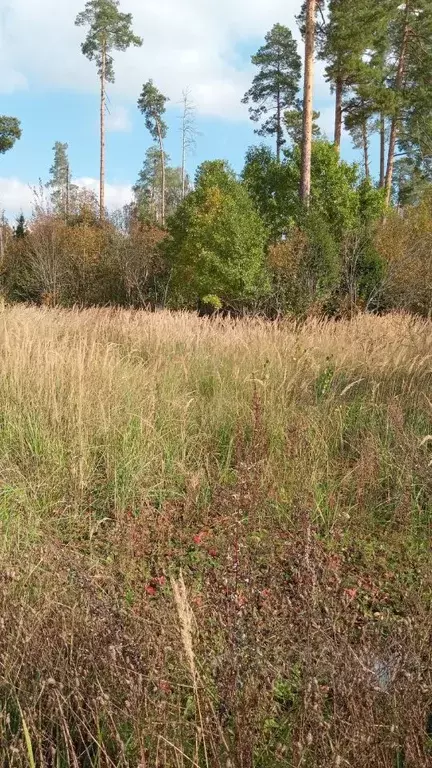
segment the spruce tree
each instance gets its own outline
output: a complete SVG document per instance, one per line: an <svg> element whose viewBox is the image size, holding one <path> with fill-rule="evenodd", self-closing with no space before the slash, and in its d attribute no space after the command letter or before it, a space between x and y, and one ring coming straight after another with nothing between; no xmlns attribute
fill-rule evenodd
<svg viewBox="0 0 432 768"><path fill-rule="evenodd" d="M253 79L251 87L242 100L243 104L250 104L249 113L252 121L261 124L256 133L261 136L274 136L276 140L276 152L278 163L281 157L281 150L285 142L283 132L283 116L288 109L295 106L301 73L301 60L297 50L297 46L290 29L277 23L265 37L265 43L252 58L252 63L260 69Z"/></svg>
<svg viewBox="0 0 432 768"><path fill-rule="evenodd" d="M67 152L68 148L68 143L56 142L53 148L54 156L53 164L50 169L50 180L46 183L47 188L51 190L51 200L53 207L55 213L67 220L69 216L73 202L72 198L75 195L77 187L71 184L71 171Z"/></svg>

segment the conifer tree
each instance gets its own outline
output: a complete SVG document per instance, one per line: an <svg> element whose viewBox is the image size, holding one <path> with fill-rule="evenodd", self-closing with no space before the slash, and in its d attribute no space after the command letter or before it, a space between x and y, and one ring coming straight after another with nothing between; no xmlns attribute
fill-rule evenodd
<svg viewBox="0 0 432 768"><path fill-rule="evenodd" d="M276 155L279 163L281 156L281 151L285 142L283 134L283 117L286 110L295 106L301 73L301 60L297 50L297 46L290 29L277 23L265 37L265 43L252 58L252 63L260 69L253 79L251 87L242 100L243 104L250 104L249 113L252 121L261 124L256 133L261 136L276 136Z"/></svg>
<svg viewBox="0 0 432 768"><path fill-rule="evenodd" d="M95 61L100 81L100 218L103 219L105 214L105 120L106 98L106 83L114 83L115 79L113 50L125 51L132 45L138 47L142 45L142 39L134 34L132 30L132 15L128 13L122 13L119 9L119 0L88 0L83 11L76 18L76 26L88 26L88 34L81 48L84 55L91 61Z"/></svg>
<svg viewBox="0 0 432 768"><path fill-rule="evenodd" d="M161 93L151 79L144 84L138 103L138 108L145 118L146 127L153 139L158 142L160 151L161 173L161 222L163 227L165 225L166 189L166 171L165 164L164 139L166 138L167 126L163 118L166 110L166 102L169 100Z"/></svg>
<svg viewBox="0 0 432 768"><path fill-rule="evenodd" d="M51 200L55 213L67 220L70 213L73 200L72 200L77 188L71 182L71 173L68 155L68 143L56 142L53 148L54 154L53 164L50 169L50 179L46 185L51 191Z"/></svg>
<svg viewBox="0 0 432 768"><path fill-rule="evenodd" d="M303 128L301 154L300 197L305 207L309 207L311 187L311 166L312 144L313 116L313 93L314 71L315 45L317 0L307 0L306 6L305 27L304 85L303 104Z"/></svg>

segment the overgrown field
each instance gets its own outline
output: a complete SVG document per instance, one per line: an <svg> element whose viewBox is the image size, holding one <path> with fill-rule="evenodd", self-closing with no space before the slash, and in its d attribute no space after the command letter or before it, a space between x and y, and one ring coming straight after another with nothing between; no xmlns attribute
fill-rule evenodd
<svg viewBox="0 0 432 768"><path fill-rule="evenodd" d="M431 570L432 470L432 324L405 316L361 317L349 322L294 325L250 321L202 320L194 315L101 310L61 311L16 307L0 311L0 602L0 765L48 768L160 767L287 768L420 768L432 765Z"/></svg>

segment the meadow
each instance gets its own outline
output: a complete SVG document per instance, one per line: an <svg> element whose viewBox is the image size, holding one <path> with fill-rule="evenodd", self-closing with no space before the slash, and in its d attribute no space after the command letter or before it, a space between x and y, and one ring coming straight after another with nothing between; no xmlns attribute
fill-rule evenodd
<svg viewBox="0 0 432 768"><path fill-rule="evenodd" d="M200 319L196 314L102 309L66 310L17 306L0 310L0 764L9 767L111 768L282 768L426 768L432 761L431 577L432 465L432 323L407 315L359 316L349 321L268 322L260 320Z"/></svg>

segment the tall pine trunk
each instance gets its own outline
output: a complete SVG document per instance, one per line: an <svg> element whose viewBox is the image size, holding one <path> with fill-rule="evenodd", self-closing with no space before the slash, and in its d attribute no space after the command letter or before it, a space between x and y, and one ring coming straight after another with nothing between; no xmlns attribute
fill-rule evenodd
<svg viewBox="0 0 432 768"><path fill-rule="evenodd" d="M362 124L362 137L363 149L364 161L365 176L368 180L370 176L369 155L369 146L368 133L367 122L365 118Z"/></svg>
<svg viewBox="0 0 432 768"><path fill-rule="evenodd" d="M313 91L314 69L315 28L316 22L316 0L307 0L305 47L304 79L303 120L302 154L301 159L301 171L300 194L301 200L306 207L309 207L310 202L311 180L312 129L313 125Z"/></svg>
<svg viewBox="0 0 432 768"><path fill-rule="evenodd" d="M383 113L381 113L380 118L380 176L379 187L384 189L385 181L385 160L386 145L385 128L386 128L385 121L385 117Z"/></svg>
<svg viewBox="0 0 432 768"><path fill-rule="evenodd" d="M281 118L281 99L280 88L278 84L277 99L277 126L276 143L276 147L277 163L280 164L281 154L281 149L283 141L282 133Z"/></svg>
<svg viewBox="0 0 432 768"><path fill-rule="evenodd" d="M343 79L340 77L338 77L335 82L335 118L334 139L334 143L339 155L340 153L342 130L342 109L343 87Z"/></svg>
<svg viewBox="0 0 432 768"><path fill-rule="evenodd" d="M161 159L161 223L163 228L165 225L165 199L166 193L165 189L166 185L166 179L165 156L161 128L158 121L157 125L157 129L160 149Z"/></svg>
<svg viewBox="0 0 432 768"><path fill-rule="evenodd" d="M185 198L185 193L186 171L186 116L184 113L183 117L182 128L182 165L181 169L182 189L182 200L186 199Z"/></svg>
<svg viewBox="0 0 432 768"><path fill-rule="evenodd" d="M396 111L392 118L391 122L388 153L388 157L385 184L386 195L385 196L387 206L389 206L391 198L393 176L396 144L398 133L398 124L400 115ZM408 0L405 7L405 16L404 23L401 46L398 63L395 85L396 94L400 94L404 86L405 69L407 50L409 26L408 22L410 10Z"/></svg>
<svg viewBox="0 0 432 768"><path fill-rule="evenodd" d="M107 53L106 48L106 43L104 40L102 47L101 76L101 92L100 115L100 199L99 197L100 208L99 212L101 222L104 218L105 214L105 119L106 97L105 85L106 77L106 57Z"/></svg>

